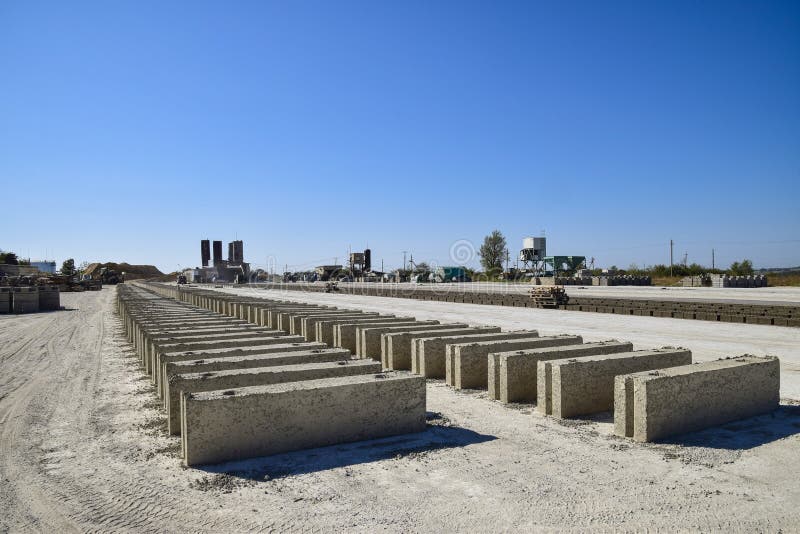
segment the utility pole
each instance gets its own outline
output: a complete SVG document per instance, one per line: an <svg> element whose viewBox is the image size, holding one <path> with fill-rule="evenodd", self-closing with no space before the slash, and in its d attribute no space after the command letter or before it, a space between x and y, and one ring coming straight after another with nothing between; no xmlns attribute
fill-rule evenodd
<svg viewBox="0 0 800 534"><path fill-rule="evenodd" d="M672 239L670 241L670 275L672 278L673 274L673 249L674 243Z"/></svg>
<svg viewBox="0 0 800 534"><path fill-rule="evenodd" d="M506 248L506 271L507 273L510 269L510 259L509 250L510 249Z"/></svg>
<svg viewBox="0 0 800 534"><path fill-rule="evenodd" d="M384 269L384 261L385 260L381 259L381 273L383 274L385 272Z"/></svg>
<svg viewBox="0 0 800 534"><path fill-rule="evenodd" d="M402 251L403 253L403 271L406 271L406 257L407 251Z"/></svg>

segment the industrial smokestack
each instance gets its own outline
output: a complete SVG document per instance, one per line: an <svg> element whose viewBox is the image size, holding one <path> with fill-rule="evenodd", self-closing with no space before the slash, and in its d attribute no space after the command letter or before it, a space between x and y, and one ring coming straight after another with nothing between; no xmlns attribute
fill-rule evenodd
<svg viewBox="0 0 800 534"><path fill-rule="evenodd" d="M222 248L222 241L215 240L213 243L213 260L215 264L223 261Z"/></svg>
<svg viewBox="0 0 800 534"><path fill-rule="evenodd" d="M371 250L369 249L365 249L364 252L364 271L368 272L371 271Z"/></svg>
<svg viewBox="0 0 800 534"><path fill-rule="evenodd" d="M206 268L209 264L210 258L210 241L207 239L201 241L201 266Z"/></svg>

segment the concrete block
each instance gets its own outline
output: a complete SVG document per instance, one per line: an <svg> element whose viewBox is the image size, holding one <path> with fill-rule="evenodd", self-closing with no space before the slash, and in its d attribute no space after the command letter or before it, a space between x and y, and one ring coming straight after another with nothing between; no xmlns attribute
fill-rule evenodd
<svg viewBox="0 0 800 534"><path fill-rule="evenodd" d="M38 287L11 287L11 307L12 313L18 314L25 313L34 313L39 311L39 304Z"/></svg>
<svg viewBox="0 0 800 534"><path fill-rule="evenodd" d="M218 371L209 371L200 373L178 374L171 375L167 383L166 407L169 433L174 435L180 433L180 393L200 393L201 392L271 384L345 376L380 373L380 363L371 361L340 360L331 362L310 363Z"/></svg>
<svg viewBox="0 0 800 534"><path fill-rule="evenodd" d="M465 344L456 344L453 349L451 365L446 370L448 383L457 389L488 389L488 362L490 353L536 348L544 346L550 346L554 343L559 343L563 338L538 338L533 338L509 340L499 340Z"/></svg>
<svg viewBox="0 0 800 534"><path fill-rule="evenodd" d="M409 331L426 327L433 330L440 327L439 321L416 321L414 324L405 326L395 325L379 327L372 325L361 325L356 330L357 347L356 356L362 358L372 358L377 360L381 360L381 335L388 332L396 332Z"/></svg>
<svg viewBox="0 0 800 534"><path fill-rule="evenodd" d="M11 312L11 287L0 287L0 313L6 314Z"/></svg>
<svg viewBox="0 0 800 534"><path fill-rule="evenodd" d="M420 377L389 375L359 375L190 394L181 395L181 436L183 460L187 466L237 460L335 444L419 432L425 429L425 380Z"/></svg>
<svg viewBox="0 0 800 534"><path fill-rule="evenodd" d="M309 350L326 348L323 344L303 342L299 336L287 336L282 338L274 338L272 343L266 343L262 341L259 345L254 346L223 349L209 349L197 351L182 351L170 353L159 352L155 354L154 376L153 381L160 397L163 393L164 367L166 363L212 358L219 358L263 354L279 352L291 352L303 350Z"/></svg>
<svg viewBox="0 0 800 534"><path fill-rule="evenodd" d="M340 324L372 323L378 323L382 321L386 321L395 320L408 322L413 320L413 318L399 318L389 315L378 315L364 314L364 318L355 318L349 319L343 318L329 319L325 319L317 322L315 326L316 330L316 337L309 341L314 341L326 343L330 346L336 346L335 335L335 326Z"/></svg>
<svg viewBox="0 0 800 534"><path fill-rule="evenodd" d="M422 328L418 330L403 332L392 332L381 335L381 361L385 369L398 370L411 370L412 345L419 339L469 333L484 333L494 331L499 331L500 328L457 326L451 329L444 329L438 328L430 329Z"/></svg>
<svg viewBox="0 0 800 534"><path fill-rule="evenodd" d="M580 336L571 336L568 342L558 345L515 351L494 353L488 363L491 369L490 376L494 378L494 387L490 389L490 398L506 403L515 402L536 402L538 393L538 363L542 361L626 352L633 351L633 343L627 342L609 341L583 344L579 341L575 342L575 338Z"/></svg>
<svg viewBox="0 0 800 534"><path fill-rule="evenodd" d="M534 331L521 331L501 332L499 327L484 327L488 332L475 334L421 338L415 341L412 346L412 372L428 378L446 378L446 348L448 344L453 344L501 339L513 339L537 337L538 333Z"/></svg>
<svg viewBox="0 0 800 534"><path fill-rule="evenodd" d="M344 348L349 350L354 354L358 351L358 346L357 329L363 324L360 322L349 322L335 325L334 329L335 333L335 337L334 346ZM409 319L403 318L401 319L387 319L386 321L372 322L367 322L371 326L389 326L412 325L419 323L413 318Z"/></svg>
<svg viewBox="0 0 800 534"><path fill-rule="evenodd" d="M301 320L301 330L300 334L308 341L317 341L316 336L317 324L322 321L339 317L342 318L357 319L360 317L377 317L378 313L368 313L353 311L353 312L332 316L328 315L310 316L306 317Z"/></svg>
<svg viewBox="0 0 800 534"><path fill-rule="evenodd" d="M668 348L544 361L538 361L537 380L537 412L561 418L566 418L613 410L614 406L615 376L692 364L691 350Z"/></svg>
<svg viewBox="0 0 800 534"><path fill-rule="evenodd" d="M616 435L632 437L637 442L648 442L770 412L778 407L780 380L779 360L774 357L745 356L616 377L614 413Z"/></svg>
<svg viewBox="0 0 800 534"><path fill-rule="evenodd" d="M38 288L39 308L40 311L51 311L60 309L60 291L58 286L41 286Z"/></svg>

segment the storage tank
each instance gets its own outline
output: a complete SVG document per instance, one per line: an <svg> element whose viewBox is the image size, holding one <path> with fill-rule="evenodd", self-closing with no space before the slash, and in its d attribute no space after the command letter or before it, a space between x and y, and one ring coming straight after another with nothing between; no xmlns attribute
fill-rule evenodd
<svg viewBox="0 0 800 534"><path fill-rule="evenodd" d="M368 272L371 271L371 250L367 248L367 249L364 250L364 270Z"/></svg>
<svg viewBox="0 0 800 534"><path fill-rule="evenodd" d="M526 252L525 256L530 259L542 260L546 255L546 237L524 237L522 249Z"/></svg>

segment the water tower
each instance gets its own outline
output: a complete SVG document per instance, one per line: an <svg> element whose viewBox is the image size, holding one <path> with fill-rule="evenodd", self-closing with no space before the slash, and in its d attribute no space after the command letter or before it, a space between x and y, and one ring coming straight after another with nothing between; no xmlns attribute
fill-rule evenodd
<svg viewBox="0 0 800 534"><path fill-rule="evenodd" d="M532 271L535 276L539 276L543 274L545 270L544 259L546 256L546 239L543 235L542 237L527 237L523 238L523 244L519 254L519 259L523 264L525 269Z"/></svg>

